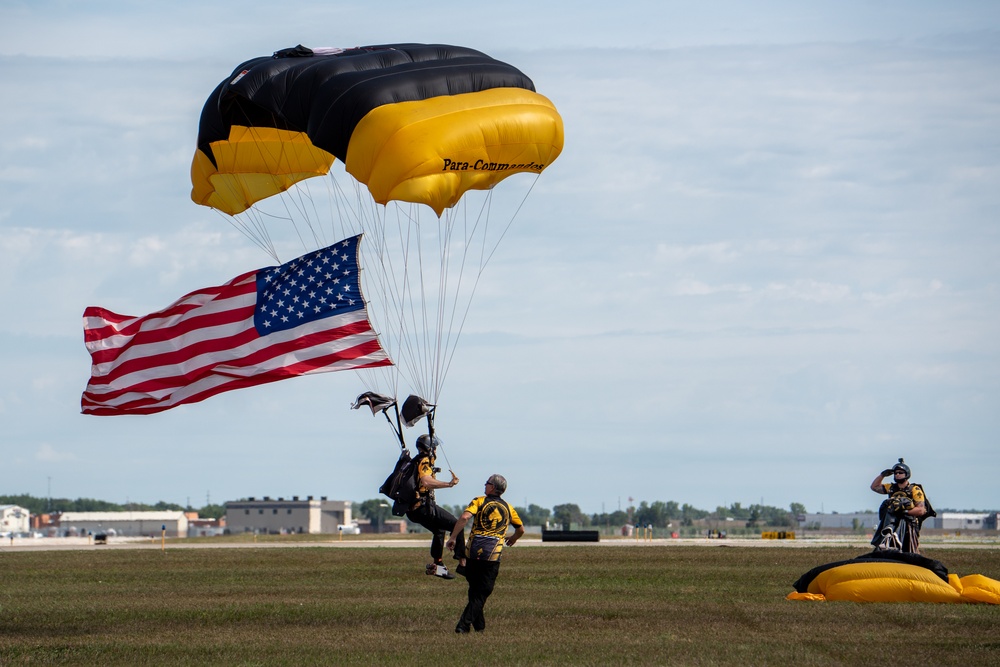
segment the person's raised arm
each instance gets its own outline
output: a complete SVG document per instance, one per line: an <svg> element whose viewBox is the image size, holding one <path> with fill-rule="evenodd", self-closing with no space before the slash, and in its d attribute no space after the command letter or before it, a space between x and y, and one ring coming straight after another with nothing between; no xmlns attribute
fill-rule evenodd
<svg viewBox="0 0 1000 667"><path fill-rule="evenodd" d="M893 474L892 469L886 469L876 476L872 482L870 487L872 491L879 493L884 493L883 480L884 478Z"/></svg>
<svg viewBox="0 0 1000 667"><path fill-rule="evenodd" d="M419 481L420 485L429 490L448 488L454 487L459 483L459 479L452 470L451 472L452 477L450 481L446 482L438 480L431 475L425 475L421 477Z"/></svg>

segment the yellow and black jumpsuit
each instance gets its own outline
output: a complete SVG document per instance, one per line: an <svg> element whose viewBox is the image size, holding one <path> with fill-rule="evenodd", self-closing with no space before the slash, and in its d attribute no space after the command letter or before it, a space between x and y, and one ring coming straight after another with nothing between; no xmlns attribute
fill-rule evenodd
<svg viewBox="0 0 1000 667"><path fill-rule="evenodd" d="M430 553L435 563L442 563L445 542L458 521L451 513L436 505L434 491L418 485L417 500L406 514L407 519L424 527L432 533L432 539ZM436 471L434 467L435 459L423 454L418 463L418 479L428 476L436 477ZM464 557L464 541L460 539L456 541L455 559L460 560Z"/></svg>
<svg viewBox="0 0 1000 667"><path fill-rule="evenodd" d="M894 483L883 483L879 492L890 496L880 505L879 512L880 522L871 543L876 546L881 538L882 529L893 519L889 510L889 506L893 499L899 497L909 498L914 506L926 500L921 485L911 483L901 489ZM904 514L901 519L906 521L907 527L905 538L902 547L903 552L919 553L919 533L922 521L917 517Z"/></svg>

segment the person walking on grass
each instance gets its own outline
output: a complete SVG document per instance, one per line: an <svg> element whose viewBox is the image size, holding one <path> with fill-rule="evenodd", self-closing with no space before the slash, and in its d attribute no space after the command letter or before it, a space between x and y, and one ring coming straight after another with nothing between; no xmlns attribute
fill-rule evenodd
<svg viewBox="0 0 1000 667"><path fill-rule="evenodd" d="M450 549L455 549L457 558L460 539L467 523L472 519L472 526L468 542L464 550L465 564L455 571L464 575L468 582L468 602L455 628L455 633L469 633L471 628L479 632L485 629L484 605L493 591L499 571L501 554L504 546L513 546L525 532L522 522L515 509L501 498L507 487L507 480L499 474L492 474L485 483L485 495L474 498L458 519L446 545ZM508 538L506 534L511 525L516 529Z"/></svg>

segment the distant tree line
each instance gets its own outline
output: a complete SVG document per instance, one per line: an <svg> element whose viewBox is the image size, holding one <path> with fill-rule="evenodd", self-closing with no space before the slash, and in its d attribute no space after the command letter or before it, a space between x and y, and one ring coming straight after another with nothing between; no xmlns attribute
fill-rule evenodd
<svg viewBox="0 0 1000 667"><path fill-rule="evenodd" d="M797 516L805 514L805 507L799 503L792 503L788 509L760 504L753 504L745 507L740 503L733 503L729 507L719 506L713 511L700 509L686 503L681 505L675 501L656 501L649 503L642 501L638 506L609 513L594 514L589 517L589 525L622 525L629 523L636 525L663 528L674 526L692 526L696 520L732 520L740 523L749 528L764 527L793 527L797 525ZM574 504L569 510L563 510L557 514L557 520L572 515L577 508ZM556 506L555 511L566 506ZM582 521L576 521L584 525Z"/></svg>
<svg viewBox="0 0 1000 667"><path fill-rule="evenodd" d="M758 504L743 507L741 503L735 503L727 507L719 506L713 511L700 509L688 504L680 504L674 501L656 501L649 503L642 501L637 507L606 513L585 514L575 503L560 504L548 509L530 503L526 508L514 506L525 525L560 527L567 530L572 525L583 527L590 526L621 526L628 524L665 528L669 526L691 526L697 520L705 519L737 521L749 528L762 527L796 527L797 517L806 513L804 505L794 502L786 509ZM383 521L391 517L389 508L383 500L371 499L355 505L355 510L363 517L375 522ZM463 512L464 505L440 505L458 517Z"/></svg>

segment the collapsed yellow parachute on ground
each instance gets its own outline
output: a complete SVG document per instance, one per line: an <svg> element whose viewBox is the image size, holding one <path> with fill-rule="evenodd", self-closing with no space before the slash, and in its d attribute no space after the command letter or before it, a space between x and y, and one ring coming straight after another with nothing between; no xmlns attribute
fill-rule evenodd
<svg viewBox="0 0 1000 667"><path fill-rule="evenodd" d="M301 46L244 62L214 90L202 110L197 147L191 171L193 201L235 215L302 180L327 173L335 157L343 161L348 172L367 187L377 204L398 201L426 204L440 215L470 189L487 189L514 173L539 173L557 158L563 147L563 124L552 102L535 92L533 82L517 69L472 49L447 45L391 44L343 49L310 49Z"/></svg>
<svg viewBox="0 0 1000 667"><path fill-rule="evenodd" d="M1000 582L978 574L961 577L951 573L938 561L914 554L895 552L874 552L858 558L822 565L804 574L794 585L795 590L786 597L791 600L875 602L978 602L1000 604Z"/></svg>

